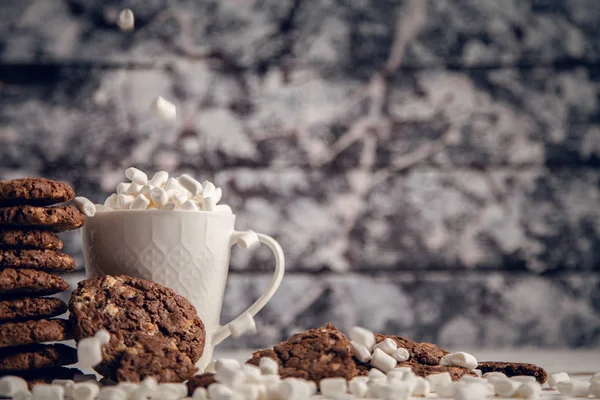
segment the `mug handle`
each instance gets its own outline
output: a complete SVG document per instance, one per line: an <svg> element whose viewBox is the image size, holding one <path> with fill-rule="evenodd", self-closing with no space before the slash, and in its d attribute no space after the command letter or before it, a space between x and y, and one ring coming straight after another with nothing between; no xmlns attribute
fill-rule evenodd
<svg viewBox="0 0 600 400"><path fill-rule="evenodd" d="M236 319L247 313L254 316L262 309L273 296L279 287L283 278L285 269L285 260L283 251L278 242L269 236L264 234L254 232L250 230L248 231L234 231L232 238L232 245L237 243L239 247L249 249L260 243L265 244L273 252L275 259L275 271L267 290L255 302L237 317ZM213 335L213 346L218 344L232 334L229 328L231 322L218 328Z"/></svg>

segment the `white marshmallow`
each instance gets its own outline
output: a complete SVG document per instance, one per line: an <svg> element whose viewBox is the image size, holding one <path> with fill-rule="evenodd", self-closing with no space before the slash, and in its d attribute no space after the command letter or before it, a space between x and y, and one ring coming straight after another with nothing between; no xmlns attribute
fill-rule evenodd
<svg viewBox="0 0 600 400"><path fill-rule="evenodd" d="M169 174L165 171L157 171L153 176L148 182L149 185L162 188L165 184L169 178Z"/></svg>
<svg viewBox="0 0 600 400"><path fill-rule="evenodd" d="M432 393L433 392L437 392L442 386L447 385L452 383L451 375L447 372L443 372L445 373L433 374L432 374L426 377L426 379L430 384Z"/></svg>
<svg viewBox="0 0 600 400"><path fill-rule="evenodd" d="M194 196L201 195L203 192L203 188L202 184L187 174L182 174L178 179L179 183L188 191Z"/></svg>
<svg viewBox="0 0 600 400"><path fill-rule="evenodd" d="M152 396L155 398L163 400L176 400L184 398L187 396L187 389L186 385L178 383L161 383L155 392Z"/></svg>
<svg viewBox="0 0 600 400"><path fill-rule="evenodd" d="M293 378L287 378L280 384L278 389L278 393L283 399L290 400L304 400L311 397L315 393L316 389L315 387L305 380Z"/></svg>
<svg viewBox="0 0 600 400"><path fill-rule="evenodd" d="M120 194L117 197L117 201L119 209L129 209L131 205L136 198L136 197L132 195Z"/></svg>
<svg viewBox="0 0 600 400"><path fill-rule="evenodd" d="M163 188L164 190L168 192L172 190L179 192L187 192L187 189L175 178L172 177L168 178Z"/></svg>
<svg viewBox="0 0 600 400"><path fill-rule="evenodd" d="M160 187L155 187L152 189L151 194L151 199L154 204L159 208L162 208L168 203L169 197L166 191Z"/></svg>
<svg viewBox="0 0 600 400"><path fill-rule="evenodd" d="M78 209L84 214L88 217L92 217L95 215L96 209L94 203L88 199L80 196L81 197L75 197L74 202Z"/></svg>
<svg viewBox="0 0 600 400"><path fill-rule="evenodd" d="M512 397L516 392L522 383L517 381L515 381L508 379L496 379L491 382L494 388L494 392L497 396L504 397Z"/></svg>
<svg viewBox="0 0 600 400"><path fill-rule="evenodd" d="M221 369L225 368L238 370L241 368L240 364L237 360L233 359L223 358L224 359L219 359L215 361L214 368L215 372L219 372Z"/></svg>
<svg viewBox="0 0 600 400"><path fill-rule="evenodd" d="M71 392L74 400L92 400L98 396L100 389L98 385L94 383L90 382L82 382L80 383L76 383L73 387Z"/></svg>
<svg viewBox="0 0 600 400"><path fill-rule="evenodd" d="M129 208L133 210L143 210L147 209L150 204L150 200L144 195L140 193L130 205Z"/></svg>
<svg viewBox="0 0 600 400"><path fill-rule="evenodd" d="M152 101L151 108L155 115L164 120L169 121L174 121L177 116L177 110L175 104L174 104L160 96L158 96Z"/></svg>
<svg viewBox="0 0 600 400"><path fill-rule="evenodd" d="M374 345L373 349L379 349L383 351L385 353L389 355L392 355L394 351L398 348L397 344L394 340L390 338L386 338L385 340Z"/></svg>
<svg viewBox="0 0 600 400"><path fill-rule="evenodd" d="M482 375L482 378L487 380L502 379L508 379L508 377L504 374L500 372L489 372Z"/></svg>
<svg viewBox="0 0 600 400"><path fill-rule="evenodd" d="M200 208L196 202L192 200L186 200L181 206L181 207L183 210L192 211L196 211L200 210Z"/></svg>
<svg viewBox="0 0 600 400"><path fill-rule="evenodd" d="M148 183L148 179L146 174L142 171L134 167L129 167L131 168L126 169L125 173L126 177L132 181L134 183L142 186L147 184Z"/></svg>
<svg viewBox="0 0 600 400"><path fill-rule="evenodd" d="M129 395L118 387L108 387L102 387L97 397L97 400L127 400ZM133 394L133 392L130 393Z"/></svg>
<svg viewBox="0 0 600 400"><path fill-rule="evenodd" d="M383 398L384 395L389 385L386 379L376 379L368 381L368 388L367 397L371 398Z"/></svg>
<svg viewBox="0 0 600 400"><path fill-rule="evenodd" d="M600 372L595 373L590 379L590 382L596 381L600 381Z"/></svg>
<svg viewBox="0 0 600 400"><path fill-rule="evenodd" d="M198 388L193 392L192 399L195 400L208 400L208 393L206 389L204 388Z"/></svg>
<svg viewBox="0 0 600 400"><path fill-rule="evenodd" d="M471 371L474 372L477 377L482 377L483 374L481 370L479 369L475 369Z"/></svg>
<svg viewBox="0 0 600 400"><path fill-rule="evenodd" d="M112 211L113 209L109 207L105 206L101 204L94 204L96 213L97 212L106 211Z"/></svg>
<svg viewBox="0 0 600 400"><path fill-rule="evenodd" d="M91 337L81 339L77 345L77 349L78 361L82 367L87 368L91 368L98 364L102 361L102 354L101 343L96 337Z"/></svg>
<svg viewBox="0 0 600 400"><path fill-rule="evenodd" d="M246 382L249 383L255 384L259 384L263 381L261 380L262 374L260 368L254 365L249 364L245 364L241 367L244 373Z"/></svg>
<svg viewBox="0 0 600 400"><path fill-rule="evenodd" d="M225 204L220 204L222 205L216 205L213 210L215 212L231 214L233 214L233 212L230 206Z"/></svg>
<svg viewBox="0 0 600 400"><path fill-rule="evenodd" d="M140 385L137 389L132 392L127 396L127 400L149 400L156 391L156 388L153 389L145 386L144 385Z"/></svg>
<svg viewBox="0 0 600 400"><path fill-rule="evenodd" d="M105 200L104 205L104 206L112 209L119 208L120 208L118 205L118 195L116 194L112 194Z"/></svg>
<svg viewBox="0 0 600 400"><path fill-rule="evenodd" d="M590 385L588 392L589 395L595 398L600 398L600 380L593 380Z"/></svg>
<svg viewBox="0 0 600 400"><path fill-rule="evenodd" d="M372 355L370 351L364 346L354 341L350 341L351 345L353 349L354 356L361 362L365 363L371 360Z"/></svg>
<svg viewBox="0 0 600 400"><path fill-rule="evenodd" d="M349 391L350 393L357 398L364 398L368 392L368 388L367 381L363 379L357 379L362 377L358 377L353 379L348 383Z"/></svg>
<svg viewBox="0 0 600 400"><path fill-rule="evenodd" d="M107 330L103 329L101 329L94 334L94 336L100 343L100 344L104 345L109 343L111 337L109 332Z"/></svg>
<svg viewBox="0 0 600 400"><path fill-rule="evenodd" d="M366 347L370 351L372 351L374 346L376 343L374 333L368 330L361 327L355 326L350 329L349 335L352 341L354 341Z"/></svg>
<svg viewBox="0 0 600 400"><path fill-rule="evenodd" d="M120 382L116 387L127 394L127 395L135 391L139 386L140 385L135 383L129 382Z"/></svg>
<svg viewBox="0 0 600 400"><path fill-rule="evenodd" d="M209 398L212 400L233 400L235 397L233 390L229 387L223 384L216 383L209 386L208 389Z"/></svg>
<svg viewBox="0 0 600 400"><path fill-rule="evenodd" d="M256 325L254 319L250 313L246 312L234 320L229 324L229 328L233 338L237 338L247 333L256 333Z"/></svg>
<svg viewBox="0 0 600 400"><path fill-rule="evenodd" d="M564 372L562 372L558 373L550 374L547 381L548 385L551 389L556 389L556 386L558 382L570 380L570 378L568 374Z"/></svg>
<svg viewBox="0 0 600 400"><path fill-rule="evenodd" d="M508 378L510 379L521 383L528 382L536 382L536 378L532 376L524 375L518 375L520 376L515 376Z"/></svg>
<svg viewBox="0 0 600 400"><path fill-rule="evenodd" d="M398 369L393 369L386 374L388 381L395 379L398 380L403 380L405 375L406 375L406 372Z"/></svg>
<svg viewBox="0 0 600 400"><path fill-rule="evenodd" d="M320 390L323 395L327 397L335 397L343 395L347 392L347 383L346 379L342 378L326 378L321 380L319 386L320 386Z"/></svg>
<svg viewBox="0 0 600 400"><path fill-rule="evenodd" d="M214 198L209 196L210 197L207 197L203 198L203 210L206 211L214 211L215 206L216 208L216 202L215 204Z"/></svg>
<svg viewBox="0 0 600 400"><path fill-rule="evenodd" d="M55 379L50 382L54 385L59 385L63 387L64 389L64 396L69 398L73 397L73 391L75 384L76 383L72 380L64 379Z"/></svg>
<svg viewBox="0 0 600 400"><path fill-rule="evenodd" d="M211 196L217 205L222 198L222 190L220 187L216 187L212 196Z"/></svg>
<svg viewBox="0 0 600 400"><path fill-rule="evenodd" d="M225 365L218 369L214 377L217 382L225 385L229 387L234 387L243 383L246 379L244 373L239 366L237 367Z"/></svg>
<svg viewBox="0 0 600 400"><path fill-rule="evenodd" d="M188 197L186 193L178 192L172 196L170 200L175 204L177 208L181 208L185 202L187 202Z"/></svg>
<svg viewBox="0 0 600 400"><path fill-rule="evenodd" d="M440 360L439 365L446 366L452 366L451 360L450 358L452 354L451 353L443 356Z"/></svg>
<svg viewBox="0 0 600 400"><path fill-rule="evenodd" d="M397 380L388 383L383 389L382 398L388 400L409 400L412 390L412 386L406 382Z"/></svg>
<svg viewBox="0 0 600 400"><path fill-rule="evenodd" d="M414 387L412 391L412 396L419 397L428 397L431 391L430 383L425 379L421 377L416 377Z"/></svg>
<svg viewBox="0 0 600 400"><path fill-rule="evenodd" d="M120 11L117 20L117 25L121 31L133 31L135 24L135 18L133 13L131 9L124 9Z"/></svg>
<svg viewBox="0 0 600 400"><path fill-rule="evenodd" d="M19 391L28 391L28 386L27 382L23 379L19 377L13 376L5 376L0 379L0 396L7 397L11 397L15 393Z"/></svg>
<svg viewBox="0 0 600 400"><path fill-rule="evenodd" d="M476 358L470 354L463 352L458 352L456 353L452 353L449 358L453 366L457 366L469 369L470 370L474 369L478 366L478 362Z"/></svg>
<svg viewBox="0 0 600 400"><path fill-rule="evenodd" d="M515 394L515 397L521 398L532 399L540 397L542 393L542 389L540 385L536 382L525 382L520 385ZM585 393L587 395L587 387Z"/></svg>
<svg viewBox="0 0 600 400"><path fill-rule="evenodd" d="M25 390L20 390L12 394L12 400L31 400L32 398L32 394L27 389Z"/></svg>
<svg viewBox="0 0 600 400"><path fill-rule="evenodd" d="M467 385L465 383L455 382L451 382L442 385L438 387L436 391L437 397L442 398L452 398L455 396L455 392L458 386L459 386L463 387Z"/></svg>
<svg viewBox="0 0 600 400"><path fill-rule="evenodd" d="M128 187L123 194L122 192L121 194L133 195L134 197L141 193L141 191L144 186L145 185L141 185L134 182L131 182Z"/></svg>
<svg viewBox="0 0 600 400"><path fill-rule="evenodd" d="M369 380L373 380L382 378L386 378L386 375L380 370L376 368L371 368L369 371L368 376Z"/></svg>
<svg viewBox="0 0 600 400"><path fill-rule="evenodd" d="M213 195L216 189L216 186L211 182L207 180L206 180L202 182L202 184L203 190L202 195L204 198L209 197Z"/></svg>
<svg viewBox="0 0 600 400"><path fill-rule="evenodd" d="M466 385L459 385L455 386L453 395L456 400L479 400L487 398L487 391L484 385L478 384L468 384Z"/></svg>
<svg viewBox="0 0 600 400"><path fill-rule="evenodd" d="M154 187L150 185L143 185L141 189L139 194L143 195L144 196L148 199L151 200L151 192Z"/></svg>
<svg viewBox="0 0 600 400"><path fill-rule="evenodd" d="M234 387L234 392L236 396L239 396L240 400L257 400L259 396L259 387L255 385L249 384L242 384Z"/></svg>
<svg viewBox="0 0 600 400"><path fill-rule="evenodd" d="M131 183L129 182L122 182L117 185L116 192L118 194L126 194L127 191L131 185Z"/></svg>
<svg viewBox="0 0 600 400"><path fill-rule="evenodd" d="M583 381L579 380L570 380L568 381L562 381L557 383L557 389L562 395L576 397L586 397L591 386L590 382Z"/></svg>
<svg viewBox="0 0 600 400"><path fill-rule="evenodd" d="M407 349L405 348L400 347L396 349L390 354L396 361L401 362L407 361L410 357L410 355Z"/></svg>
<svg viewBox="0 0 600 400"><path fill-rule="evenodd" d="M279 364L274 360L268 357L263 357L260 359L259 366L260 369L263 375L277 375L278 373L279 368Z"/></svg>
<svg viewBox="0 0 600 400"><path fill-rule="evenodd" d="M397 363L395 359L378 348L376 348L373 353L370 363L373 367L377 368L383 372L386 373L390 371L396 367Z"/></svg>
<svg viewBox="0 0 600 400"><path fill-rule="evenodd" d="M46 384L38 384L33 386L31 393L32 395L32 400L63 400L65 391L64 387L60 385Z"/></svg>
<svg viewBox="0 0 600 400"><path fill-rule="evenodd" d="M170 202L166 204L161 208L164 210L175 210L177 207L175 203L171 202Z"/></svg>

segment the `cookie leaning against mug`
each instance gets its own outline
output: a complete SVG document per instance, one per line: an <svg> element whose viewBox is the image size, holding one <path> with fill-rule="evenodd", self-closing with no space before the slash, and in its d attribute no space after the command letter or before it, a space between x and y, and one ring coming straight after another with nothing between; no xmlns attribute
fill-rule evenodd
<svg viewBox="0 0 600 400"><path fill-rule="evenodd" d="M92 336L101 329L107 330L111 335L110 343L103 347L103 361L94 368L102 375L116 381L129 380L140 380L147 376L153 376L160 381L182 381L190 377L196 370L194 366L203 354L205 339L205 328L194 307L183 297L178 295L172 290L156 283L142 279L125 276L103 276L79 282L77 289L73 291L69 304L70 317L74 331L74 336L77 341ZM169 366L170 372L161 374L161 362Z"/></svg>
<svg viewBox="0 0 600 400"><path fill-rule="evenodd" d="M44 178L21 178L8 181L0 181L0 207L25 204L41 206L54 204L64 202L71 200L76 196L71 186L64 183Z"/></svg>

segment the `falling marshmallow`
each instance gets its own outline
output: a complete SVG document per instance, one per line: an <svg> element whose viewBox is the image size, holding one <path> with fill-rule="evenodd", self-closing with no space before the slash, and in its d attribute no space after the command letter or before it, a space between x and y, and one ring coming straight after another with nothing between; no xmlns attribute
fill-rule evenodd
<svg viewBox="0 0 600 400"><path fill-rule="evenodd" d="M156 97L151 104L151 108L155 115L164 120L169 121L174 121L177 115L176 106L172 103L160 96Z"/></svg>

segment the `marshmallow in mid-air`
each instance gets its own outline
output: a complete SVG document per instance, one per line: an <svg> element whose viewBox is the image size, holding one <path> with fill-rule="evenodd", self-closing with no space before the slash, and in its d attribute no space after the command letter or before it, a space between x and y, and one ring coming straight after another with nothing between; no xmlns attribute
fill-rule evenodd
<svg viewBox="0 0 600 400"><path fill-rule="evenodd" d="M117 25L121 31L133 31L135 24L135 18L132 10L128 9L124 9L119 12L117 19Z"/></svg>
<svg viewBox="0 0 600 400"><path fill-rule="evenodd" d="M88 199L84 197L75 197L74 202L74 203L81 212L88 217L92 217L95 215L96 209L96 208L93 202Z"/></svg>
<svg viewBox="0 0 600 400"><path fill-rule="evenodd" d="M385 373L386 373L392 370L396 367L397 363L395 359L378 348L376 348L373 353L370 362L371 365Z"/></svg>
<svg viewBox="0 0 600 400"><path fill-rule="evenodd" d="M349 335L351 340L364 346L371 352L376 343L374 333L368 330L361 327L355 326L350 329Z"/></svg>
<svg viewBox="0 0 600 400"><path fill-rule="evenodd" d="M5 376L0 378L0 396L5 397L11 397L15 393L21 391L28 391L28 385L26 381L22 378L14 376Z"/></svg>
<svg viewBox="0 0 600 400"><path fill-rule="evenodd" d="M160 96L159 96L153 100L151 107L153 112L160 118L164 120L171 121L175 120L177 115L176 106L172 103Z"/></svg>
<svg viewBox="0 0 600 400"><path fill-rule="evenodd" d="M99 364L102 360L102 343L98 338L94 337L89 337L80 340L77 345L77 349L78 361L82 367L87 368L91 368Z"/></svg>
<svg viewBox="0 0 600 400"><path fill-rule="evenodd" d="M256 325L254 319L250 313L246 312L239 317L234 320L228 325L232 335L235 339L246 333L256 333Z"/></svg>

